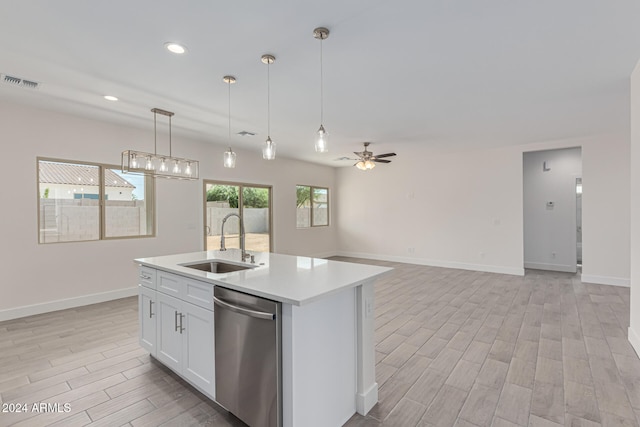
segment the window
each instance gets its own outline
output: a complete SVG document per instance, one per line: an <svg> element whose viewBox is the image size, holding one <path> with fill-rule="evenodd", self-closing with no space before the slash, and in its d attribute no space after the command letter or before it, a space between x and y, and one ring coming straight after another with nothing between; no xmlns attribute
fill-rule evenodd
<svg viewBox="0 0 640 427"><path fill-rule="evenodd" d="M297 207L297 228L303 228L321 226L329 226L329 189L320 187L306 186L296 185Z"/></svg>
<svg viewBox="0 0 640 427"><path fill-rule="evenodd" d="M243 218L245 230L245 249L260 252L270 252L272 248L271 229L271 187L254 184L220 182L204 180L205 216L205 249L210 250L216 250L220 248L222 219L231 213L239 215ZM225 248L239 248L239 222L237 218L230 217L225 224Z"/></svg>
<svg viewBox="0 0 640 427"><path fill-rule="evenodd" d="M39 243L75 242L115 238L138 237L154 236L154 187L152 178L145 175L124 174L115 166L60 160L38 159L38 205Z"/></svg>

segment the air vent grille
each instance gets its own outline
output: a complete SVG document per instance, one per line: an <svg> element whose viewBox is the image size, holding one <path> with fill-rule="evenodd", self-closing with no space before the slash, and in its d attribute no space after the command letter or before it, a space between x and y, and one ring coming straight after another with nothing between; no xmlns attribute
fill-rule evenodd
<svg viewBox="0 0 640 427"><path fill-rule="evenodd" d="M4 74L0 74L0 79L3 83L11 85L16 86L22 87L30 89L38 89L41 83L30 80L28 80L18 77Z"/></svg>

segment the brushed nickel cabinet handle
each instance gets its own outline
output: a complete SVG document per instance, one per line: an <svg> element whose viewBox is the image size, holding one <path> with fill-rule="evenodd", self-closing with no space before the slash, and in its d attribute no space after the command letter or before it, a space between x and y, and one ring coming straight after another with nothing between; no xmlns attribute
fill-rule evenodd
<svg viewBox="0 0 640 427"><path fill-rule="evenodd" d="M151 300L149 300L149 318L152 318L154 314L152 311L152 306L154 302Z"/></svg>
<svg viewBox="0 0 640 427"><path fill-rule="evenodd" d="M178 321L178 312L176 309L174 317L175 328L175 331L177 331L179 330Z"/></svg>
<svg viewBox="0 0 640 427"><path fill-rule="evenodd" d="M183 326L183 320L185 316L184 314L180 313L180 334L182 334L182 332L186 329Z"/></svg>

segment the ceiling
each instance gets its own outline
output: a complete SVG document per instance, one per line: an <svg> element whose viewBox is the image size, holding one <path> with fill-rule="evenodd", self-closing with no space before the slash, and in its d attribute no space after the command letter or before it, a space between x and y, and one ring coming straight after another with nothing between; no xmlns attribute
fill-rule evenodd
<svg viewBox="0 0 640 427"><path fill-rule="evenodd" d="M267 126L267 67L259 58L267 52L277 57L271 68L271 138L277 143L278 155L336 166L354 164L334 159L362 150L362 141L371 141L372 152L402 151L414 144L456 148L496 146L606 134L629 134L629 76L640 55L640 3L636 0L427 0L221 1L113 0L100 2L81 0L22 0L3 3L0 19L0 73L40 82L40 89L31 90L0 83L0 99L151 129L153 107L173 111L174 143L182 135L226 147L228 139L228 88L221 78L229 73L238 79L231 89L233 147L252 149L259 157ZM318 25L328 27L332 33L323 43L324 65L324 125L331 136L329 153L315 154L312 140L320 124L320 42L311 34ZM188 53L177 57L162 46L171 40L187 45ZM118 103L102 99L106 94L118 96ZM253 138L235 135L241 131L255 132Z"/></svg>

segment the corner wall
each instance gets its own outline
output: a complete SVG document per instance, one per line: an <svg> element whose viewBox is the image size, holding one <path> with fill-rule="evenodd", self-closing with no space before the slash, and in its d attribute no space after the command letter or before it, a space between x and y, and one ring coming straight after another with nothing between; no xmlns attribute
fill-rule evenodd
<svg viewBox="0 0 640 427"><path fill-rule="evenodd" d="M335 189L335 172L333 168L280 158L272 162L263 161L259 149L250 152L238 150L238 166L231 170L222 168L222 154L227 147L174 137L174 153L179 156L200 159L200 181L156 180L156 237L150 238L47 244L38 244L37 215L38 209L37 156L120 165L120 152L128 148L148 151L153 141L152 121L146 129L121 126L0 101L1 132L4 149L12 157L0 170L3 200L11 200L12 209L3 209L0 230L2 273L0 307L0 320L93 303L137 294L137 272L134 258L203 250L203 179L244 182L272 185L274 251L282 253L321 256L333 254L336 250L335 226L304 230L296 229L296 183L325 186Z"/></svg>

